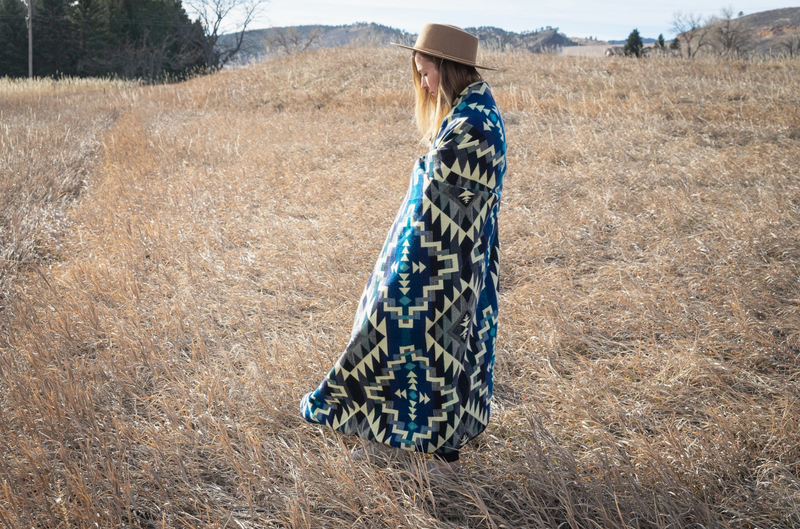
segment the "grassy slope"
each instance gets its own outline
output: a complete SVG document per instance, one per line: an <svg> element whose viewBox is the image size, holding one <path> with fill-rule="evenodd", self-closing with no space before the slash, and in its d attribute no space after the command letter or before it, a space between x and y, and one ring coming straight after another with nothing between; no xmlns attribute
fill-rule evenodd
<svg viewBox="0 0 800 529"><path fill-rule="evenodd" d="M352 462L343 452L353 441L301 422L296 412L299 398L322 378L346 343L359 295L403 195L413 160L421 153L412 123L407 55L394 50L335 49L316 52L171 86L121 87L56 100L0 93L12 137L35 116L60 114L77 138L93 138L92 116L111 116L81 199L69 211L56 258L37 268L17 268L13 300L0 316L0 523L10 527L435 527L735 527L800 525L800 390L800 300L800 170L800 64L570 58L516 54L483 56L504 70L487 73L507 122L510 151L501 222L503 299L492 424L464 453L465 475L459 484L432 484L415 468L386 470ZM45 150L53 159L73 153L72 144L28 142L19 151Z"/></svg>
<svg viewBox="0 0 800 529"><path fill-rule="evenodd" d="M794 7L758 12L733 19L734 28L746 32L748 41L746 48L760 55L774 55L786 53L785 42L800 38L800 7ZM718 28L712 28L712 33L716 32Z"/></svg>
<svg viewBox="0 0 800 529"><path fill-rule="evenodd" d="M114 104L106 94L135 86L135 83L92 79L71 79L59 81L40 79L34 81L0 78L0 206L0 311L9 291L14 271L19 265L54 258L58 253L56 236L64 219L64 209L81 193L94 164L103 134L114 118Z"/></svg>
<svg viewBox="0 0 800 529"><path fill-rule="evenodd" d="M777 9L759 12L747 15L739 19L749 28L758 29L781 28L789 28L796 29L800 24L800 7Z"/></svg>

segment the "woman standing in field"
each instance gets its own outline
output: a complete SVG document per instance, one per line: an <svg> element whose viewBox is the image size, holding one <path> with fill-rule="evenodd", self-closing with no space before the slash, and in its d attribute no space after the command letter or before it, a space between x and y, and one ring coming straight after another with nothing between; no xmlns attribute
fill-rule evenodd
<svg viewBox="0 0 800 529"><path fill-rule="evenodd" d="M489 418L497 322L498 251L497 222L506 158L505 128L489 88L475 68L493 69L476 65L478 39L457 27L426 23L412 48L412 68L416 97L416 121L430 149L414 166L408 191L361 298L349 344L319 388L303 397L300 408L303 418L373 442L354 450L354 457L391 457L414 450L433 454L427 468L434 473L452 474L459 471L459 449L485 429Z"/></svg>

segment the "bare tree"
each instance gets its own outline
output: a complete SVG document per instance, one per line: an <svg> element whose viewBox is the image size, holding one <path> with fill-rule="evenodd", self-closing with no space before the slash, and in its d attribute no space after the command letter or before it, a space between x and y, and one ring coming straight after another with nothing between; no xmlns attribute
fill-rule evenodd
<svg viewBox="0 0 800 529"><path fill-rule="evenodd" d="M150 82L162 81L168 78L176 79L190 72L191 68L200 66L203 49L197 45L201 30L195 24L189 25L177 24L174 32L170 32L153 39L149 28L144 29L139 39L133 40L127 39L118 42L115 48L107 50L104 59L106 66L123 78L128 79L140 78Z"/></svg>
<svg viewBox="0 0 800 529"><path fill-rule="evenodd" d="M128 40L117 43L116 48L108 53L108 60L115 65L120 76L127 79L142 78L149 81L160 80L163 72L166 55L166 51L173 38L169 35L165 36L161 42L151 42L149 29L145 28L140 39L134 41Z"/></svg>
<svg viewBox="0 0 800 529"><path fill-rule="evenodd" d="M789 58L800 57L800 36L796 35L793 35L782 40L781 44L785 52L784 52Z"/></svg>
<svg viewBox="0 0 800 529"><path fill-rule="evenodd" d="M704 22L702 16L691 13L683 13L679 11L674 14L672 24L672 29L676 34L676 38L680 39L685 45L687 57L693 58L701 48L710 44L707 38L709 27Z"/></svg>
<svg viewBox="0 0 800 529"><path fill-rule="evenodd" d="M272 28L265 40L267 49L277 49L289 55L293 53L304 51L322 38L322 31L318 28L314 28L303 35L296 27L288 27L286 28Z"/></svg>
<svg viewBox="0 0 800 529"><path fill-rule="evenodd" d="M728 7L721 10L721 17L714 21L714 35L719 46L721 55L740 58L752 41L751 34L746 29L740 20L734 19L734 12L732 7Z"/></svg>
<svg viewBox="0 0 800 529"><path fill-rule="evenodd" d="M232 57L242 49L246 29L259 17L269 0L185 0L183 4L189 7L189 11L196 15L205 32L203 47L207 66L213 70L221 69ZM230 20L235 19L234 30L229 34L223 34Z"/></svg>

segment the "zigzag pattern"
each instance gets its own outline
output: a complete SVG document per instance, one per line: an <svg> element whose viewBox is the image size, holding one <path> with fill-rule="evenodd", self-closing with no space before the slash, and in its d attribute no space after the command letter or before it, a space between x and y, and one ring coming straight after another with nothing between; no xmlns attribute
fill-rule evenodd
<svg viewBox="0 0 800 529"><path fill-rule="evenodd" d="M328 425L339 431L401 448L426 452L457 449L484 430L489 420L497 321L498 255L497 220L505 168L506 150L504 126L487 84L481 81L466 88L443 123L431 151L417 163L412 174L410 188L362 295L350 340L344 352L317 389L303 397L300 413L307 421Z"/></svg>

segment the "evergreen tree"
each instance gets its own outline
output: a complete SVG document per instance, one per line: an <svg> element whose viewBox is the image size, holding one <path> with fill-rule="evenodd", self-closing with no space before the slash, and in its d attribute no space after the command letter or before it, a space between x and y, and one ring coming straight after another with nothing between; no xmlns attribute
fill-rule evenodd
<svg viewBox="0 0 800 529"><path fill-rule="evenodd" d="M658 38L656 42L655 47L662 49L666 48L665 38L664 40L663 34L659 34Z"/></svg>
<svg viewBox="0 0 800 529"><path fill-rule="evenodd" d="M28 75L28 37L26 21L27 11L25 4L19 0L0 0L0 76L21 77Z"/></svg>
<svg viewBox="0 0 800 529"><path fill-rule="evenodd" d="M644 44L640 35L638 29L634 29L630 34L627 39L626 43L624 46L623 51L626 56L630 56L641 57L643 53Z"/></svg>
<svg viewBox="0 0 800 529"><path fill-rule="evenodd" d="M160 79L164 74L181 75L191 68L204 65L203 46L204 33L201 26L192 23L182 6L180 0L111 0L111 31L114 36L115 45L108 52L111 68L121 77L139 77L151 80Z"/></svg>
<svg viewBox="0 0 800 529"><path fill-rule="evenodd" d="M34 34L34 74L38 76L68 75L75 76L96 76L115 75L126 78L141 78L156 82L166 77L181 78L193 69L206 66L206 51L208 40L204 26L198 21L192 21L184 9L181 0L34 0L33 30ZM28 35L26 22L27 8L22 0L0 0L0 76L24 77L28 75Z"/></svg>
<svg viewBox="0 0 800 529"><path fill-rule="evenodd" d="M74 0L70 15L75 37L75 51L78 57L74 73L81 76L101 76L107 73L107 66L104 61L103 55L107 47L112 41L110 29L110 20L109 6L107 0Z"/></svg>
<svg viewBox="0 0 800 529"><path fill-rule="evenodd" d="M37 0L34 16L34 70L37 76L50 76L60 74L74 74L76 57L73 27L69 15L71 9L70 0Z"/></svg>
<svg viewBox="0 0 800 529"><path fill-rule="evenodd" d="M677 36L676 37L671 43L669 47L672 50L680 50L681 48L680 42Z"/></svg>

